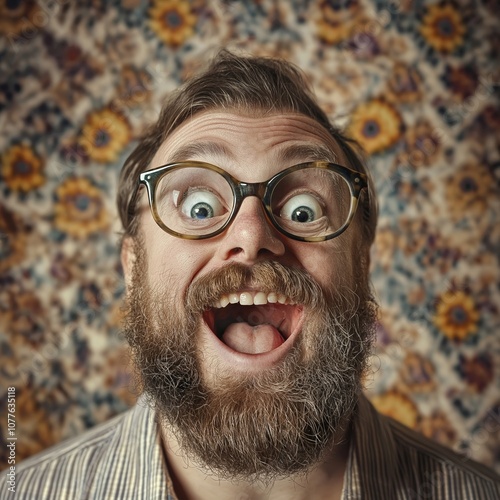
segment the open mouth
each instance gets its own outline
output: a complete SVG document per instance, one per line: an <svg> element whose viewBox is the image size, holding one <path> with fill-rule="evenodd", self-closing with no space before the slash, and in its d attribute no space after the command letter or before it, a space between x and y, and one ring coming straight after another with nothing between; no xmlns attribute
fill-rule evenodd
<svg viewBox="0 0 500 500"><path fill-rule="evenodd" d="M240 353L251 354L262 354L278 348L286 342L297 330L302 316L303 306L292 302L288 297L274 292L269 293L260 291L237 291L223 296L209 309L204 312L203 316L206 323L219 340L231 349Z"/></svg>

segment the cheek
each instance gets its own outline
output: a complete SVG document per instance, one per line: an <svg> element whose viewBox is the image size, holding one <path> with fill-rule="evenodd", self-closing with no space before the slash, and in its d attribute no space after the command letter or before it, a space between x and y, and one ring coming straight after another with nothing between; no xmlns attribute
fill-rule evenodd
<svg viewBox="0 0 500 500"><path fill-rule="evenodd" d="M147 274L148 281L153 289L164 290L166 286L171 287L175 284L179 284L180 275L185 275L185 254L178 245L183 241L169 235L156 225L149 213L145 213L141 221L141 237L146 253L146 269L142 270Z"/></svg>
<svg viewBox="0 0 500 500"><path fill-rule="evenodd" d="M322 287L324 289L330 289L340 284L352 284L353 272L352 266L353 262L353 253L349 244L342 245L340 241L332 241L324 244L310 244L318 246L309 250L305 249L302 253L301 260L302 265Z"/></svg>
<svg viewBox="0 0 500 500"><path fill-rule="evenodd" d="M149 240L147 244L147 273L149 282L154 289L165 291L181 303L189 286L206 264L206 260L204 255L201 251L199 244L180 239L164 234L161 237L154 240Z"/></svg>
<svg viewBox="0 0 500 500"><path fill-rule="evenodd" d="M156 243L152 245L148 245L148 279L152 286L161 289L168 286L174 289L178 293L184 290L188 285L194 272L194 263L191 255L179 246L176 242L167 241Z"/></svg>

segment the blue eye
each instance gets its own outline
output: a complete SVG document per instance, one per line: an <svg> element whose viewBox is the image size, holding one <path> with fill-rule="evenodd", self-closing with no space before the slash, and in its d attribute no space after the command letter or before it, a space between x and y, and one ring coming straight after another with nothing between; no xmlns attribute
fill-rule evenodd
<svg viewBox="0 0 500 500"><path fill-rule="evenodd" d="M183 213L192 219L203 220L208 219L222 215L224 212L224 208L218 197L213 193L209 191L194 191L186 196L181 205L181 209Z"/></svg>
<svg viewBox="0 0 500 500"><path fill-rule="evenodd" d="M203 219L210 218L214 216L214 212L212 207L206 203L196 203L192 208L190 212L190 216L193 218L199 219Z"/></svg>
<svg viewBox="0 0 500 500"><path fill-rule="evenodd" d="M292 197L284 204L280 212L280 217L298 223L307 223L315 221L323 215L323 212L320 204L316 198L312 195L303 193Z"/></svg>

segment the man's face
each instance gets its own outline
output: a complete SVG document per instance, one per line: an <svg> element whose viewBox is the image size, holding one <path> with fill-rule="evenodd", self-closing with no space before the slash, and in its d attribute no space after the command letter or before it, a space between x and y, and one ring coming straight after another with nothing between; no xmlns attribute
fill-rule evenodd
<svg viewBox="0 0 500 500"><path fill-rule="evenodd" d="M234 221L221 235L205 240L192 241L176 238L163 231L152 219L144 192L139 204L140 237L124 245L123 260L127 283L129 311L125 330L134 350L143 385L166 425L176 434L183 447L211 469L233 477L244 475L281 475L306 469L344 432L342 427L351 415L369 342L372 311L366 304L369 296L365 280L358 277L359 233L353 225L339 237L322 243L304 243L287 238L269 224L260 200L254 197L245 198ZM239 114L213 111L194 116L174 131L156 153L151 169L173 161L196 160L215 164L243 182L263 182L291 165L321 159L346 164L330 134L314 121L298 113L252 117ZM320 150L330 151L329 157L317 157Z"/></svg>

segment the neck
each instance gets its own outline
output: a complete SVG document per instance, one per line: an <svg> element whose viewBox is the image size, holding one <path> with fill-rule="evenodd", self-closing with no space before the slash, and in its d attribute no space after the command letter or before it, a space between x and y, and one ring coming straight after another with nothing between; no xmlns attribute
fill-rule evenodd
<svg viewBox="0 0 500 500"><path fill-rule="evenodd" d="M256 481L246 481L226 479L222 479L207 472L205 468L192 459L188 459L171 431L163 429L162 433L163 445L167 466L178 500L264 500L340 500L343 486L349 451L349 439L344 439L342 443L334 446L326 455L324 459L305 474L295 475L273 481L271 484L263 484Z"/></svg>

